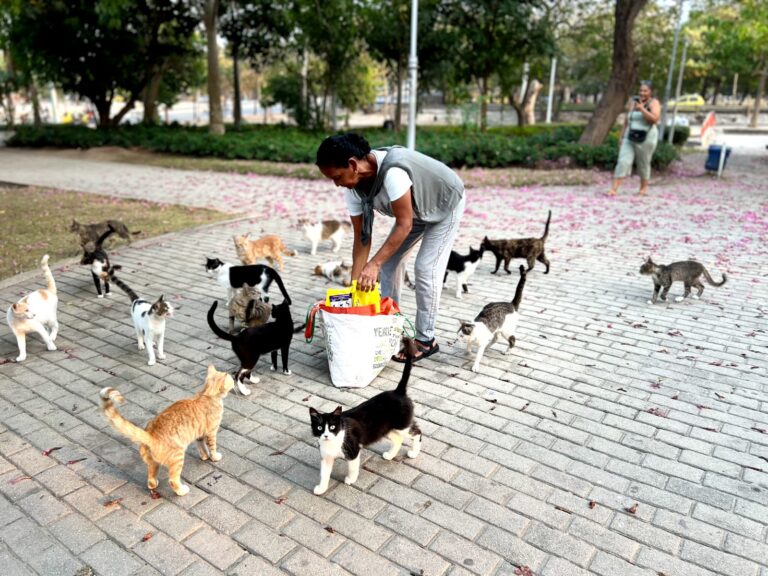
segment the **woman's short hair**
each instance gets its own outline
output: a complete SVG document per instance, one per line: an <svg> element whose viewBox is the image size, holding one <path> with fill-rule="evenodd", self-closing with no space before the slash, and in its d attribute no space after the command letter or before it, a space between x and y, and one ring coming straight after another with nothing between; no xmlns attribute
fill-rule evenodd
<svg viewBox="0 0 768 576"><path fill-rule="evenodd" d="M347 133L328 137L324 140L318 148L316 158L316 164L320 167L333 167L342 168L347 167L349 163L349 159L353 157L361 159L371 152L371 147L364 137L355 133Z"/></svg>

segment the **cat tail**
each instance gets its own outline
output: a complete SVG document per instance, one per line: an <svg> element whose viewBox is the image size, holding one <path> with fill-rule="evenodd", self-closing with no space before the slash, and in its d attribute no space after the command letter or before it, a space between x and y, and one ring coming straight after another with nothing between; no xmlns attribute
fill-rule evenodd
<svg viewBox="0 0 768 576"><path fill-rule="evenodd" d="M406 395L407 384L410 377L413 362L413 358L416 352L416 346L413 340L409 338L402 338L403 347L403 351L406 357L402 374L401 379L397 387L394 391L394 393L402 396Z"/></svg>
<svg viewBox="0 0 768 576"><path fill-rule="evenodd" d="M527 275L525 267L522 264L519 269L520 269L520 278L518 282L512 304L515 310L517 311L522 300L522 296L524 287L526 282L526 277Z"/></svg>
<svg viewBox="0 0 768 576"><path fill-rule="evenodd" d="M47 282L47 290L55 295L57 292L57 288L52 273L48 264L49 259L49 255L47 254L42 257L41 262L41 266L45 277Z"/></svg>
<svg viewBox="0 0 768 576"><path fill-rule="evenodd" d="M548 236L550 223L551 219L551 209L548 213L548 217L545 225L545 229L542 238L541 236L541 240L546 240Z"/></svg>
<svg viewBox="0 0 768 576"><path fill-rule="evenodd" d="M118 390L110 387L101 388L100 395L102 402L102 410L113 427L119 432L134 442L144 445L152 446L152 436L144 430L127 420L120 414L115 405L115 402L121 403L125 400Z"/></svg>
<svg viewBox="0 0 768 576"><path fill-rule="evenodd" d="M128 286L115 275L115 271L123 267L116 265L110 268L108 272L109 279L115 283L119 287L127 294L132 302L139 299L139 296Z"/></svg>
<svg viewBox="0 0 768 576"><path fill-rule="evenodd" d="M116 231L112 224L108 224L108 228L97 240L95 244L96 248L102 248L103 243L110 235Z"/></svg>
<svg viewBox="0 0 768 576"><path fill-rule="evenodd" d="M214 319L214 314L218 304L218 301L214 301L211 307L208 312L207 317L208 323L213 332L219 337L228 341L233 341L234 337L217 326Z"/></svg>
<svg viewBox="0 0 768 576"><path fill-rule="evenodd" d="M719 283L714 281L714 280L709 273L706 268L702 267L703 269L703 274L710 285L717 287L721 286L726 283L727 277L725 273L722 274L722 279Z"/></svg>
<svg viewBox="0 0 768 576"><path fill-rule="evenodd" d="M271 275L274 281L277 283L280 290L289 306L293 304L290 297L288 294L281 278L277 271L271 268Z"/></svg>
<svg viewBox="0 0 768 576"><path fill-rule="evenodd" d="M404 284L410 289L415 290L416 287L409 277L407 270L405 273Z"/></svg>

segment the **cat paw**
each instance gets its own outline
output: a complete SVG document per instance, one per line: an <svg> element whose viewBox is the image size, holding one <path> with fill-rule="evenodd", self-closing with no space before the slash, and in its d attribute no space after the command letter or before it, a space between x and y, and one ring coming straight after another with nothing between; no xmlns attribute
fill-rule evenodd
<svg viewBox="0 0 768 576"><path fill-rule="evenodd" d="M357 477L346 476L344 480L344 482L346 485L350 485L354 484L357 480Z"/></svg>
<svg viewBox="0 0 768 576"><path fill-rule="evenodd" d="M685 298L683 296L679 296L675 298L675 302L682 302Z"/></svg>
<svg viewBox="0 0 768 576"><path fill-rule="evenodd" d="M649 300L648 299L647 304L652 305L655 303L651 300Z"/></svg>
<svg viewBox="0 0 768 576"><path fill-rule="evenodd" d="M410 450L408 450L407 453L408 458L416 458L418 455L420 451L421 450L412 449Z"/></svg>
<svg viewBox="0 0 768 576"><path fill-rule="evenodd" d="M102 294L98 294L97 297L97 298L102 299L104 296Z"/></svg>
<svg viewBox="0 0 768 576"><path fill-rule="evenodd" d="M144 344L142 343L138 345L138 349L139 351L143 351L145 348Z"/></svg>
<svg viewBox="0 0 768 576"><path fill-rule="evenodd" d="M250 375L249 377L249 381L253 384L257 384L260 382L260 378L259 377L254 375Z"/></svg>
<svg viewBox="0 0 768 576"><path fill-rule="evenodd" d="M315 495L321 495L326 492L327 488L327 486L318 485L314 487L313 491Z"/></svg>
<svg viewBox="0 0 768 576"><path fill-rule="evenodd" d="M292 372L291 371L287 369L288 370L283 370L283 374L286 375L292 375Z"/></svg>
<svg viewBox="0 0 768 576"><path fill-rule="evenodd" d="M471 367L471 371L475 373L477 373L479 370L479 365L474 365Z"/></svg>
<svg viewBox="0 0 768 576"><path fill-rule="evenodd" d="M190 491L190 490L189 486L182 484L181 484L178 489L174 492L179 496L183 496L187 495Z"/></svg>
<svg viewBox="0 0 768 576"><path fill-rule="evenodd" d="M112 295L112 293L110 292L108 292L104 295L107 297L111 297Z"/></svg>
<svg viewBox="0 0 768 576"><path fill-rule="evenodd" d="M221 453L219 452L213 452L210 457L211 461L216 462L220 461L222 458L223 457Z"/></svg>
<svg viewBox="0 0 768 576"><path fill-rule="evenodd" d="M237 382L237 386L238 390L243 396L247 396L251 394L251 391L247 388L240 382Z"/></svg>
<svg viewBox="0 0 768 576"><path fill-rule="evenodd" d="M18 362L23 362L26 358L26 354L22 355L20 355L16 357L15 361Z"/></svg>
<svg viewBox="0 0 768 576"><path fill-rule="evenodd" d="M700 297L697 295L693 295L692 297L693 299L698 300Z"/></svg>
<svg viewBox="0 0 768 576"><path fill-rule="evenodd" d="M52 342L46 346L49 351L53 351L57 350L57 349L56 345Z"/></svg>
<svg viewBox="0 0 768 576"><path fill-rule="evenodd" d="M158 354L157 357L157 359L161 360L165 360L166 359L166 355L164 354Z"/></svg>
<svg viewBox="0 0 768 576"><path fill-rule="evenodd" d="M271 371L276 371L276 367L271 365L270 368Z"/></svg>
<svg viewBox="0 0 768 576"><path fill-rule="evenodd" d="M153 358L152 358L148 360L147 364L148 366L152 366L156 364L156 360Z"/></svg>
<svg viewBox="0 0 768 576"><path fill-rule="evenodd" d="M386 460L390 461L394 459L394 458L397 454L397 452L387 451L382 454L382 457Z"/></svg>
<svg viewBox="0 0 768 576"><path fill-rule="evenodd" d="M147 487L151 490L153 490L157 488L158 484L158 480L155 478L151 479L148 479L147 483Z"/></svg>

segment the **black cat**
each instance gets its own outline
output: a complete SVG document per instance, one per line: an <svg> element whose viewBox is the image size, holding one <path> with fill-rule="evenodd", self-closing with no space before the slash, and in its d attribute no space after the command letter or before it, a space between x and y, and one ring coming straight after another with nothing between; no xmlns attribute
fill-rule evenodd
<svg viewBox="0 0 768 576"><path fill-rule="evenodd" d="M237 373L235 380L238 390L244 395L250 395L250 390L243 385L246 378L252 383L258 383L259 378L252 375L251 373L261 355L271 353L272 364L270 369L277 370L277 352L281 351L283 373L287 375L292 374L288 367L288 360L290 345L294 332L302 329L294 329L288 300L272 307L272 316L275 321L264 324L260 326L243 329L237 335L232 335L217 326L214 319L214 315L218 302L214 301L207 315L209 325L215 334L221 338L231 342L232 349L240 361L241 366Z"/></svg>
<svg viewBox="0 0 768 576"><path fill-rule="evenodd" d="M405 437L410 437L413 447L406 453L410 459L419 455L422 437L421 430L414 421L414 406L406 391L411 371L415 346L412 340L404 339L406 360L401 379L396 389L381 393L344 413L339 405L332 413L321 413L313 408L309 409L313 436L319 439L321 460L320 483L313 489L316 495L322 494L327 490L334 460L341 457L348 461L348 472L344 482L350 486L357 480L360 466L360 449L386 437L392 441L392 447L382 455L384 459L391 460L397 455Z"/></svg>
<svg viewBox="0 0 768 576"><path fill-rule="evenodd" d="M215 276L217 280L227 291L227 305L228 307L234 295L234 290L246 286L258 288L264 301L269 302L268 291L272 281L276 282L282 293L284 298L288 305L292 303L278 272L269 266L257 264L252 265L236 266L226 263L217 258L207 258L206 269L209 275Z"/></svg>
<svg viewBox="0 0 768 576"><path fill-rule="evenodd" d="M468 255L464 256L455 251L451 251L446 271L444 277L444 284L446 283L449 271L457 273L456 298L461 299L461 289L465 293L469 293L468 286L469 277L474 273L483 255L483 251L474 249L470 247L470 251Z"/></svg>
<svg viewBox="0 0 768 576"><path fill-rule="evenodd" d="M106 230L95 242L88 242L81 245L84 252L80 262L83 265L90 265L93 281L96 288L98 298L111 295L110 291L109 276L111 268L108 254L103 247L104 241L116 231L110 224ZM104 284L104 294L102 294L101 285L102 280Z"/></svg>

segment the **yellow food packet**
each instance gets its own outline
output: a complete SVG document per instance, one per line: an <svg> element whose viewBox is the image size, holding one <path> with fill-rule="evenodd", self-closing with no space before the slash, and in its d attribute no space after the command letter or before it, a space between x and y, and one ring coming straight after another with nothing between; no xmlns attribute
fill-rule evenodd
<svg viewBox="0 0 768 576"><path fill-rule="evenodd" d="M377 313L380 312L381 294L380 285L377 281L373 290L367 291L357 290L356 281L352 281L353 299L353 306L361 306L374 305Z"/></svg>

